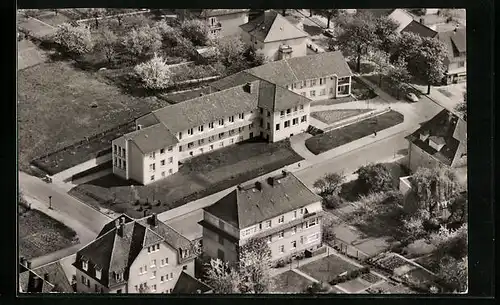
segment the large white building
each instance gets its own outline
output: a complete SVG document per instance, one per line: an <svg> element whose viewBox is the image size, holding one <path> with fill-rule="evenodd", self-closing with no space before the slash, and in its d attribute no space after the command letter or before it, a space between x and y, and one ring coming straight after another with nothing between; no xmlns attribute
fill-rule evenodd
<svg viewBox="0 0 500 305"><path fill-rule="evenodd" d="M132 180L145 184L151 183L177 172L179 161L258 136L271 142L275 142L306 131L309 123L310 102L314 100L342 97L350 95L352 73L340 52L330 52L309 56L299 57L273 62L229 76L211 84L212 93L156 110L136 120L136 131L132 132L114 140L112 144L113 173L125 179Z"/></svg>

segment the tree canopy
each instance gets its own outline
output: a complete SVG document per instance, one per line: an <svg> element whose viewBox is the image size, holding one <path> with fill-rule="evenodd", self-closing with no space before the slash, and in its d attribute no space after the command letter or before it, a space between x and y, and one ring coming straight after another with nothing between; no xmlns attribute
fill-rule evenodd
<svg viewBox="0 0 500 305"><path fill-rule="evenodd" d="M393 179L389 170L385 165L381 163L375 164L370 164L360 167L356 172L358 175L358 179L360 186L364 193L376 192L375 193L388 191L393 188Z"/></svg>
<svg viewBox="0 0 500 305"><path fill-rule="evenodd" d="M162 57L158 56L155 54L153 58L143 63L137 65L134 70L137 75L141 80L146 88L155 90L167 88L171 81L172 74L169 68Z"/></svg>
<svg viewBox="0 0 500 305"><path fill-rule="evenodd" d="M69 53L71 54L82 55L87 53L91 51L94 47L94 43L91 32L88 26L83 24L75 26L68 24L62 24L59 28L55 35L55 41Z"/></svg>

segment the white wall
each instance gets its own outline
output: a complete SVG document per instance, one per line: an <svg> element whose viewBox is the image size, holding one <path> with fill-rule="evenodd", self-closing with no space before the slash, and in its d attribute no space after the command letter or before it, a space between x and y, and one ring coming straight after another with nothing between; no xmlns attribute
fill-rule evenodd
<svg viewBox="0 0 500 305"><path fill-rule="evenodd" d="M60 172L52 176L52 179L55 180L62 181L72 177L74 175L82 172L109 161L112 160L112 155L113 154L109 153L87 161Z"/></svg>
<svg viewBox="0 0 500 305"><path fill-rule="evenodd" d="M145 155L143 161L144 161L144 165L143 169L144 173L144 184L148 184L164 178L177 172L178 170L178 159L177 146L175 145L163 148L165 152L162 154L160 149ZM150 170L150 165L155 164L155 170L153 171ZM161 165L161 161L165 161L165 165ZM150 157L154 152L154 159ZM154 176L154 180L151 180L151 176ZM172 158L172 162L169 162L170 158Z"/></svg>
<svg viewBox="0 0 500 305"><path fill-rule="evenodd" d="M240 13L238 14L234 14L218 16L216 18L221 24L221 30L219 34L221 36L225 36L238 35L240 34L240 30L239 26L248 22L248 13Z"/></svg>
<svg viewBox="0 0 500 305"><path fill-rule="evenodd" d="M127 153L128 153L129 164L127 165L128 169L128 178L143 183L145 178L144 173L144 155L134 143L128 141L128 146L127 144L128 149Z"/></svg>
<svg viewBox="0 0 500 305"><path fill-rule="evenodd" d="M288 138L291 134L295 135L306 131L309 124L310 103L308 103L303 105L303 110L298 107L296 112L292 107L291 112L288 116L285 109L285 113L283 117L281 115L281 111L274 113L271 126L271 141L276 142ZM298 124L293 125L293 119L298 117ZM290 127L285 128L285 122L290 120ZM302 116L306 116L305 122L302 122ZM276 130L276 124L279 124L279 130Z"/></svg>
<svg viewBox="0 0 500 305"><path fill-rule="evenodd" d="M301 57L307 55L307 38L303 37L305 38L300 38L288 40L271 42L263 43L259 42L256 46L257 46L259 52L263 54L267 58L273 61L280 60L279 47L282 45L289 45L292 49L291 57Z"/></svg>

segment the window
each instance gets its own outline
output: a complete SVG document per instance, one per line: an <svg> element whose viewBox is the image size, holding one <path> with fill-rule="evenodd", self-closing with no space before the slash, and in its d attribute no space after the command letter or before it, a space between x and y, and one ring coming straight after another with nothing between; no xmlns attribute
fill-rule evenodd
<svg viewBox="0 0 500 305"><path fill-rule="evenodd" d="M291 244L291 248L294 249L295 249L297 245L296 246L296 241L292 241Z"/></svg>
<svg viewBox="0 0 500 305"><path fill-rule="evenodd" d="M218 137L219 135L219 139L223 138L224 137L224 133L219 133Z"/></svg>
<svg viewBox="0 0 500 305"><path fill-rule="evenodd" d="M283 223L284 221L284 215L280 216L278 219L278 223Z"/></svg>
<svg viewBox="0 0 500 305"><path fill-rule="evenodd" d="M119 294L123 293L122 292L122 289L118 289L116 293Z"/></svg>
<svg viewBox="0 0 500 305"><path fill-rule="evenodd" d="M267 221L266 222L266 228L271 228L272 224L272 222L273 221L269 220Z"/></svg>
<svg viewBox="0 0 500 305"><path fill-rule="evenodd" d="M193 147L194 146L194 142L190 142L189 144L188 142L188 149Z"/></svg>
<svg viewBox="0 0 500 305"><path fill-rule="evenodd" d="M219 145L221 147L225 146L224 145L224 141L221 141Z"/></svg>
<svg viewBox="0 0 500 305"><path fill-rule="evenodd" d="M317 223L316 224L316 219L312 219L306 223L306 228L308 228L316 225Z"/></svg>
<svg viewBox="0 0 500 305"><path fill-rule="evenodd" d="M267 117L270 117L271 115L271 113L268 109L267 113Z"/></svg>
<svg viewBox="0 0 500 305"><path fill-rule="evenodd" d="M311 87L316 86L316 79L312 79L314 80L310 80Z"/></svg>
<svg viewBox="0 0 500 305"><path fill-rule="evenodd" d="M151 291L154 292L156 291L157 287L157 286L158 285L154 284L153 283Z"/></svg>
<svg viewBox="0 0 500 305"><path fill-rule="evenodd" d="M304 209L302 207L300 210L300 214L303 214L304 213Z"/></svg>
<svg viewBox="0 0 500 305"><path fill-rule="evenodd" d="M185 265L181 268L184 270L187 270L187 265Z"/></svg>
<svg viewBox="0 0 500 305"><path fill-rule="evenodd" d="M250 124L249 125L249 129L252 129L254 126L254 124L252 123Z"/></svg>
<svg viewBox="0 0 500 305"><path fill-rule="evenodd" d="M319 95L322 96L326 95L326 89L322 88L324 89L321 89Z"/></svg>
<svg viewBox="0 0 500 305"><path fill-rule="evenodd" d="M238 132L240 132L244 131L245 127L243 126L244 127L239 127L238 130Z"/></svg>
<svg viewBox="0 0 500 305"><path fill-rule="evenodd" d="M187 133L189 134L187 135L192 135L193 134L193 130L191 127L190 129L188 129Z"/></svg>
<svg viewBox="0 0 500 305"><path fill-rule="evenodd" d="M179 152L182 152L182 146L179 146Z"/></svg>
<svg viewBox="0 0 500 305"><path fill-rule="evenodd" d="M101 269L96 269L95 271L95 275L97 279L101 279L102 271Z"/></svg>
<svg viewBox="0 0 500 305"><path fill-rule="evenodd" d="M161 162L161 166L164 166L165 164L165 160L161 160L160 164Z"/></svg>
<svg viewBox="0 0 500 305"><path fill-rule="evenodd" d="M304 242L304 238L302 235L300 238L300 243L303 244Z"/></svg>
<svg viewBox="0 0 500 305"><path fill-rule="evenodd" d="M165 177L165 172L163 172L165 171L161 172L161 176L164 177Z"/></svg>
<svg viewBox="0 0 500 305"><path fill-rule="evenodd" d="M280 253L284 253L285 252L284 247L284 245L280 245L279 250L280 248Z"/></svg>
<svg viewBox="0 0 500 305"><path fill-rule="evenodd" d="M291 113L291 109L287 109L286 112L288 114L290 114Z"/></svg>
<svg viewBox="0 0 500 305"><path fill-rule="evenodd" d="M210 145L209 149L212 150L214 149L214 145Z"/></svg>
<svg viewBox="0 0 500 305"><path fill-rule="evenodd" d="M160 280L161 283L164 282L165 277L163 275L162 277L161 275Z"/></svg>
<svg viewBox="0 0 500 305"><path fill-rule="evenodd" d="M201 124L199 127L198 125L198 130L199 132L203 132L204 128L203 124L202 126Z"/></svg>
<svg viewBox="0 0 500 305"><path fill-rule="evenodd" d="M156 156L155 152L153 152L150 154L150 158L153 159L155 159L155 154Z"/></svg>
<svg viewBox="0 0 500 305"><path fill-rule="evenodd" d="M290 127L290 120L288 120L284 122L284 127L286 128Z"/></svg>
<svg viewBox="0 0 500 305"><path fill-rule="evenodd" d="M229 122L233 123L234 121L234 116L229 116Z"/></svg>
<svg viewBox="0 0 500 305"><path fill-rule="evenodd" d="M303 110L304 109L304 105L300 105L299 108L299 110Z"/></svg>
<svg viewBox="0 0 500 305"><path fill-rule="evenodd" d="M296 105L293 110L295 112L297 112L298 108Z"/></svg>
<svg viewBox="0 0 500 305"><path fill-rule="evenodd" d="M117 145L114 145L114 149L116 155L117 153Z"/></svg>
<svg viewBox="0 0 500 305"><path fill-rule="evenodd" d="M156 259L153 259L151 262L151 266L149 267L153 268L156 267Z"/></svg>
<svg viewBox="0 0 500 305"><path fill-rule="evenodd" d="M299 81L298 83L294 84L295 88L300 88L301 84Z"/></svg>
<svg viewBox="0 0 500 305"><path fill-rule="evenodd" d="M214 123L212 122L208 124L208 127L211 129L215 128L214 127Z"/></svg>
<svg viewBox="0 0 500 305"><path fill-rule="evenodd" d="M160 154L164 154L165 153L165 149L161 148L163 149L160 149Z"/></svg>
<svg viewBox="0 0 500 305"><path fill-rule="evenodd" d="M319 81L320 86L321 85L325 84L325 78L320 78Z"/></svg>
<svg viewBox="0 0 500 305"><path fill-rule="evenodd" d="M263 122L264 122L262 118L261 117L259 126L262 127L263 127Z"/></svg>
<svg viewBox="0 0 500 305"><path fill-rule="evenodd" d="M251 228L246 229L242 231L242 236L247 236L255 232L255 227L251 227Z"/></svg>
<svg viewBox="0 0 500 305"><path fill-rule="evenodd" d="M302 96L306 96L306 92L302 92L300 93Z"/></svg>
<svg viewBox="0 0 500 305"><path fill-rule="evenodd" d="M122 167L122 160L120 159L118 159L118 163L120 168Z"/></svg>
<svg viewBox="0 0 500 305"><path fill-rule="evenodd" d="M172 174L173 173L173 169L169 169L169 174Z"/></svg>
<svg viewBox="0 0 500 305"><path fill-rule="evenodd" d="M311 90L310 92L310 96L313 97L316 95L316 91L315 90Z"/></svg>
<svg viewBox="0 0 500 305"><path fill-rule="evenodd" d="M319 233L317 233L312 235L311 234L308 238L308 242L307 240L308 243L313 242L319 239Z"/></svg>
<svg viewBox="0 0 500 305"><path fill-rule="evenodd" d="M281 111L280 114L281 118L282 117L285 115L285 111Z"/></svg>
<svg viewBox="0 0 500 305"><path fill-rule="evenodd" d="M238 116L239 119L244 119L244 113L240 113Z"/></svg>
<svg viewBox="0 0 500 305"><path fill-rule="evenodd" d="M182 139L182 132L179 132L178 138L181 139Z"/></svg>
<svg viewBox="0 0 500 305"><path fill-rule="evenodd" d="M139 274L143 274L144 272L143 273L143 269L144 268L140 267L139 272Z"/></svg>
<svg viewBox="0 0 500 305"><path fill-rule="evenodd" d="M224 245L224 240L222 236L220 235L218 235L218 240L219 244Z"/></svg>
<svg viewBox="0 0 500 305"><path fill-rule="evenodd" d="M123 274L121 273L115 273L115 279L118 283L119 282L123 280Z"/></svg>
<svg viewBox="0 0 500 305"><path fill-rule="evenodd" d="M219 119L219 120L218 122L220 126L223 126L224 124L224 119Z"/></svg>
<svg viewBox="0 0 500 305"><path fill-rule="evenodd" d="M160 246L158 243L156 246L156 250L159 250Z"/></svg>
<svg viewBox="0 0 500 305"><path fill-rule="evenodd" d="M305 115L301 117L301 122L306 122L307 120L307 115Z"/></svg>
<svg viewBox="0 0 500 305"><path fill-rule="evenodd" d="M269 236L265 239L267 239L267 242L268 244L272 242L272 236Z"/></svg>
<svg viewBox="0 0 500 305"><path fill-rule="evenodd" d="M171 272L170 275L170 279L173 279L173 272Z"/></svg>
<svg viewBox="0 0 500 305"><path fill-rule="evenodd" d="M89 270L88 269L88 261L84 260L82 262L82 269L85 271Z"/></svg>
<svg viewBox="0 0 500 305"><path fill-rule="evenodd" d="M292 229L291 234L293 235L297 233L297 226L294 226Z"/></svg>
<svg viewBox="0 0 500 305"><path fill-rule="evenodd" d="M168 281L169 280L169 276L168 272L165 276L166 280Z"/></svg>
<svg viewBox="0 0 500 305"><path fill-rule="evenodd" d="M156 271L152 271L151 279L154 279L156 276Z"/></svg>
<svg viewBox="0 0 500 305"><path fill-rule="evenodd" d="M465 62L463 61L459 61L458 63L458 67L464 67L465 66Z"/></svg>
<svg viewBox="0 0 500 305"><path fill-rule="evenodd" d="M302 88L307 86L307 82L305 79L302 83L301 89Z"/></svg>
<svg viewBox="0 0 500 305"><path fill-rule="evenodd" d="M298 118L294 118L292 121L292 123L293 125L297 125L298 123Z"/></svg>
<svg viewBox="0 0 500 305"><path fill-rule="evenodd" d="M232 137L230 140L230 144L233 144L234 143L234 139Z"/></svg>
<svg viewBox="0 0 500 305"><path fill-rule="evenodd" d="M278 233L278 237L279 239L284 238L284 231L282 231Z"/></svg>
<svg viewBox="0 0 500 305"><path fill-rule="evenodd" d="M117 167L118 165L118 159L116 158L114 158L114 166Z"/></svg>
<svg viewBox="0 0 500 305"><path fill-rule="evenodd" d="M280 124L278 124L280 123L276 124L276 131L280 130Z"/></svg>
<svg viewBox="0 0 500 305"><path fill-rule="evenodd" d="M329 94L333 94L334 92L334 88L332 87L330 88L329 89Z"/></svg>
<svg viewBox="0 0 500 305"><path fill-rule="evenodd" d="M349 77L345 77L343 78L339 78L338 81L338 85L345 84L349 84L350 77L349 79Z"/></svg>
<svg viewBox="0 0 500 305"><path fill-rule="evenodd" d="M155 171L155 164L154 163L149 165L150 171L153 171L151 172Z"/></svg>
<svg viewBox="0 0 500 305"><path fill-rule="evenodd" d="M190 154L188 155L193 156L193 152L192 151L188 153Z"/></svg>
<svg viewBox="0 0 500 305"><path fill-rule="evenodd" d="M267 126L267 130L270 130L270 123L268 121Z"/></svg>
<svg viewBox="0 0 500 305"><path fill-rule="evenodd" d="M173 163L173 157L169 157L169 159L168 159L170 164Z"/></svg>
<svg viewBox="0 0 500 305"><path fill-rule="evenodd" d="M260 114L263 114L264 109L262 108L260 108Z"/></svg>
<svg viewBox="0 0 500 305"><path fill-rule="evenodd" d="M168 148L168 151L171 152L173 151L173 147L172 146Z"/></svg>
<svg viewBox="0 0 500 305"><path fill-rule="evenodd" d="M156 178L155 177L153 174L150 178L151 182L152 181Z"/></svg>
<svg viewBox="0 0 500 305"><path fill-rule="evenodd" d="M200 145L204 144L204 139L200 139L199 141L198 139L198 144Z"/></svg>

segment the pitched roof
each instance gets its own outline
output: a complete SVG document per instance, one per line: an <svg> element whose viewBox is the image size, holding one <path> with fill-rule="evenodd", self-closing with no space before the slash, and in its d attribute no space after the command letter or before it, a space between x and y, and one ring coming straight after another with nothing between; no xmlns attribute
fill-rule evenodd
<svg viewBox="0 0 500 305"><path fill-rule="evenodd" d="M390 13L388 17L397 22L399 26L396 30L396 32L400 32L415 19L403 9L396 9Z"/></svg>
<svg viewBox="0 0 500 305"><path fill-rule="evenodd" d="M282 214L319 201L322 199L304 185L297 177L285 171L282 175L268 179L267 181L260 183L261 190L256 189L256 184L239 187L212 205L204 209L206 211L240 229L248 227ZM273 178L275 183L270 183Z"/></svg>
<svg viewBox="0 0 500 305"><path fill-rule="evenodd" d="M48 293L54 291L55 286L51 283L43 279L43 275L40 275L20 264L19 283L19 290L24 293Z"/></svg>
<svg viewBox="0 0 500 305"><path fill-rule="evenodd" d="M248 73L278 85L283 86L291 84L295 82L334 75L341 77L351 76L352 73L345 59L340 51L321 53L309 56L297 57L272 62L247 70Z"/></svg>
<svg viewBox="0 0 500 305"><path fill-rule="evenodd" d="M194 258L195 253L192 250L192 244L184 237L156 218L156 226L152 226L148 221L151 216L139 220L135 220L125 215L122 215L105 225L95 240L77 252L76 260L74 266L81 270L98 282L107 287L118 284L114 276L114 272L124 274L124 280L127 280L128 270L142 249L151 245L164 241L178 253L181 249L190 251L189 256L181 258L181 262ZM118 233L118 228L116 223L119 219L123 219L122 233ZM82 266L82 260L88 261L88 271L83 271ZM95 278L95 270L100 268L102 276L100 279Z"/></svg>
<svg viewBox="0 0 500 305"><path fill-rule="evenodd" d="M451 61L454 57L460 57L459 53L466 52L466 28L460 28L450 31L442 32L438 33L437 38L441 41L447 46L448 50L448 57Z"/></svg>
<svg viewBox="0 0 500 305"><path fill-rule="evenodd" d="M153 112L157 119L168 127L169 130L175 133L224 118L236 114L253 110L257 108L258 102L258 90L252 91L251 93L245 92L242 86L236 86L225 90L219 91L189 100L190 101L180 103L162 108Z"/></svg>
<svg viewBox="0 0 500 305"><path fill-rule="evenodd" d="M251 74L246 71L242 71L237 73L236 73L210 83L210 86L216 89L220 90L224 90L238 86L244 85L247 83L257 81L259 80L259 78Z"/></svg>
<svg viewBox="0 0 500 305"><path fill-rule="evenodd" d="M47 282L51 283L54 287L53 291L64 293L73 293L74 291L62 266L60 262L56 261L33 269L33 272L43 277L48 276Z"/></svg>
<svg viewBox="0 0 500 305"><path fill-rule="evenodd" d="M287 19L275 11L267 11L245 24L241 25L240 26L242 30L254 36L259 40L266 43L268 42L288 40L297 38L308 37L308 34L302 31L289 22Z"/></svg>
<svg viewBox="0 0 500 305"><path fill-rule="evenodd" d="M67 293L73 293L74 291L59 261L56 261L33 269L29 269L20 263L19 284L19 288L22 292L29 293L48 293L52 292Z"/></svg>
<svg viewBox="0 0 500 305"><path fill-rule="evenodd" d="M210 17L220 16L224 15L237 14L248 12L251 10L247 9L204 9L199 13L200 17L205 17L203 18Z"/></svg>
<svg viewBox="0 0 500 305"><path fill-rule="evenodd" d="M177 294L189 294L206 293L210 293L213 289L199 280L182 271L172 292L172 293Z"/></svg>
<svg viewBox="0 0 500 305"><path fill-rule="evenodd" d="M407 32L414 33L422 37L426 37L433 38L438 34L437 32L422 24L414 20L408 24L402 31L403 32Z"/></svg>
<svg viewBox="0 0 500 305"><path fill-rule="evenodd" d="M407 137L408 140L444 164L451 166L460 144L466 145L467 140L466 127L466 122L462 119L448 110L444 109L428 121L423 123L419 129ZM429 139L439 144L444 144L444 146L438 151L429 145ZM430 135L424 142L420 138L421 134Z"/></svg>
<svg viewBox="0 0 500 305"><path fill-rule="evenodd" d="M164 124L155 124L127 134L123 136L128 140L130 140L137 145L137 146L142 153L147 153L158 150L158 149L170 146L178 143L178 139L174 136Z"/></svg>

